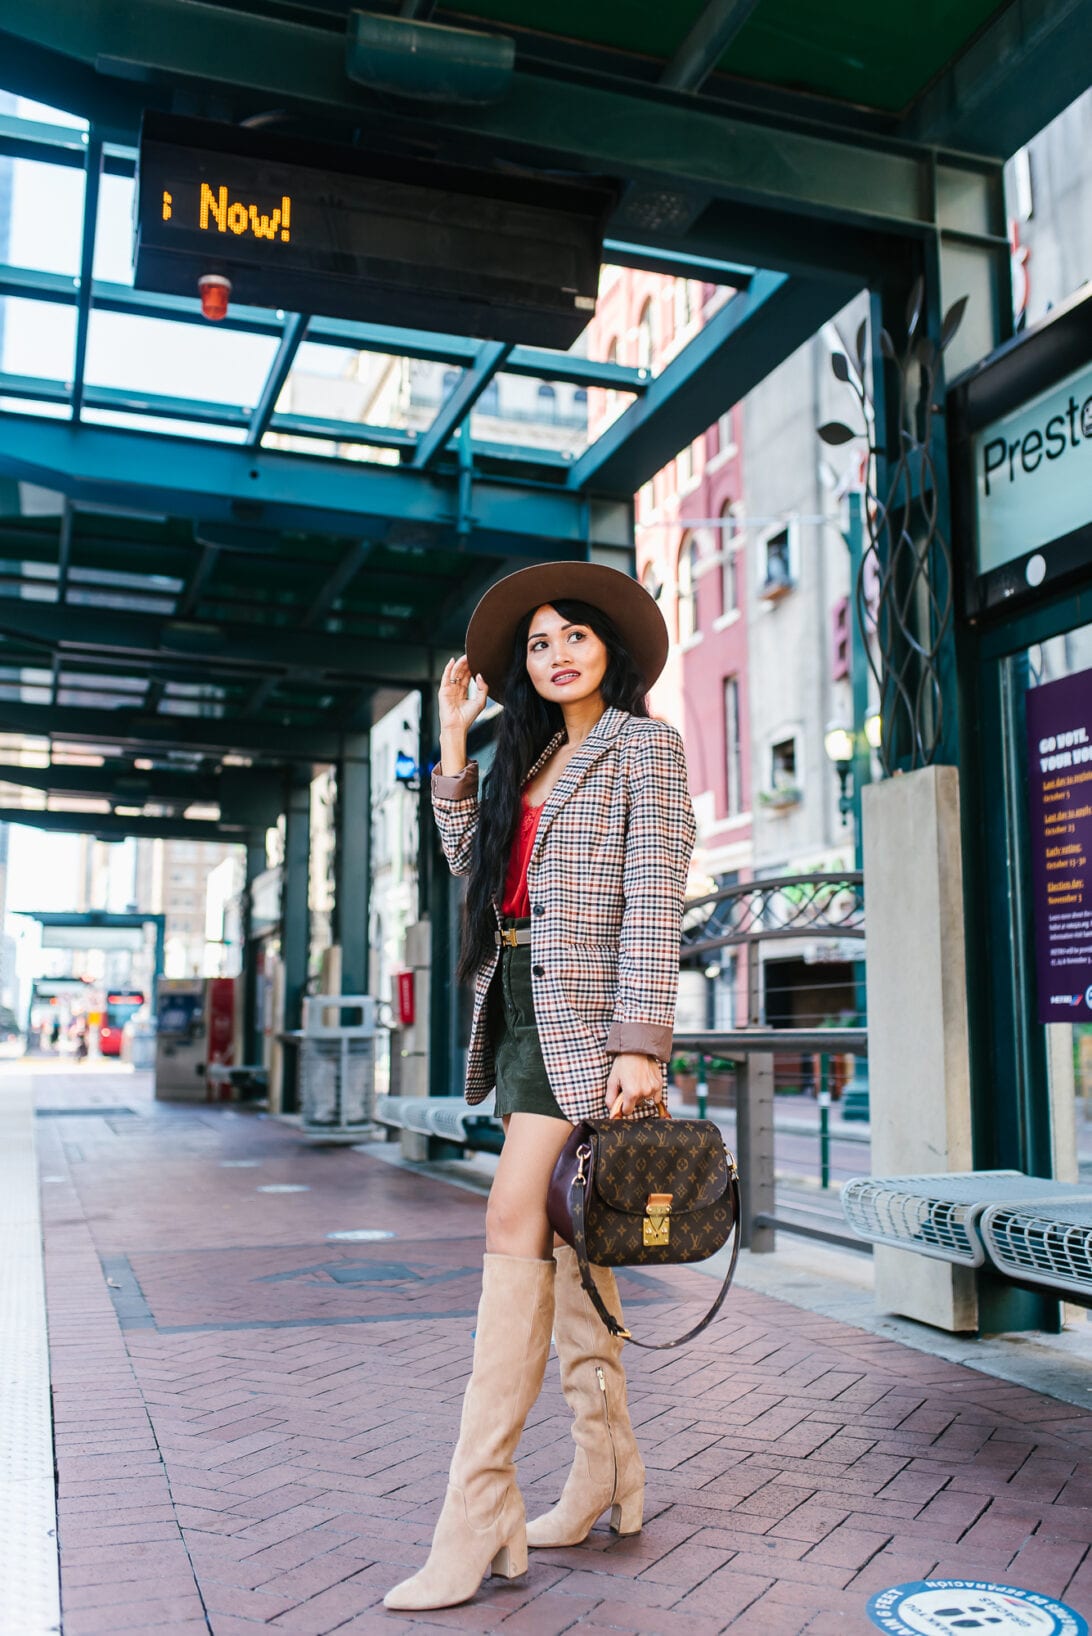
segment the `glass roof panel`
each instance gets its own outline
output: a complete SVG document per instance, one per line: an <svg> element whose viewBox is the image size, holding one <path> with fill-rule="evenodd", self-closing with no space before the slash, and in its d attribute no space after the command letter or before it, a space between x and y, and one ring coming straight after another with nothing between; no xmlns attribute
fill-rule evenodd
<svg viewBox="0 0 1092 1636"><path fill-rule="evenodd" d="M59 384L71 380L74 365L76 322L76 307L11 296L0 296L0 369L7 374L48 379Z"/></svg>
<svg viewBox="0 0 1092 1636"><path fill-rule="evenodd" d="M16 112L19 117L46 124L59 125L78 130L89 131L89 124L86 119L62 109L27 98L20 97L16 99Z"/></svg>
<svg viewBox="0 0 1092 1636"><path fill-rule="evenodd" d="M125 428L162 435L182 436L229 443L243 443L247 437L245 428L224 427L209 423L128 412L85 407L81 418L88 423Z"/></svg>
<svg viewBox="0 0 1092 1636"><path fill-rule="evenodd" d="M86 382L159 395L166 393L175 396L251 408L256 402L278 349L276 339L161 319L92 310L86 370Z"/></svg>
<svg viewBox="0 0 1092 1636"><path fill-rule="evenodd" d="M421 366L396 354L366 352L303 342L277 404L277 413L350 422L362 422L374 426L401 429L411 424L410 373Z"/></svg>
<svg viewBox="0 0 1092 1636"><path fill-rule="evenodd" d="M79 272L83 216L84 171L69 167L18 158L11 164L12 190L6 260L16 266L75 276Z"/></svg>
<svg viewBox="0 0 1092 1636"><path fill-rule="evenodd" d="M133 179L109 174L101 176L93 267L93 279L132 286L133 276L132 263L133 237L132 225L135 184Z"/></svg>

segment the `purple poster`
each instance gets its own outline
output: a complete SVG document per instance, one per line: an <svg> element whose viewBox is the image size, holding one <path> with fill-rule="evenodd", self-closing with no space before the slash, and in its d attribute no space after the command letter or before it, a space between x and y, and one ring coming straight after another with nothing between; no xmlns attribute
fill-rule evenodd
<svg viewBox="0 0 1092 1636"><path fill-rule="evenodd" d="M1092 669L1029 690L1026 696L1029 758L1029 790L1039 1021L1088 1022L1092 1017L1092 874L1088 868L1092 850L1092 673Z"/></svg>

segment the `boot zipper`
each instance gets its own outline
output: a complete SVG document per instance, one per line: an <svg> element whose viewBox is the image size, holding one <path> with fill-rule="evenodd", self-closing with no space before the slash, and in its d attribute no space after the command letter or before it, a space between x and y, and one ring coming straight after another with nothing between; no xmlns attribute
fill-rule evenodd
<svg viewBox="0 0 1092 1636"><path fill-rule="evenodd" d="M612 1490L612 1502L617 1498L618 1480L618 1462L610 1416L608 1397L604 1371L600 1365L595 1365L595 1371L602 1397L604 1418L608 1435L608 1439L611 1449L614 1471Z"/></svg>

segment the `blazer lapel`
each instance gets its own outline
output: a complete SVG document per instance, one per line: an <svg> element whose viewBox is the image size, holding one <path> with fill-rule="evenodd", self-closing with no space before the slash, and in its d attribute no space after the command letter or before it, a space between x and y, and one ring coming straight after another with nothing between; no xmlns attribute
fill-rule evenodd
<svg viewBox="0 0 1092 1636"><path fill-rule="evenodd" d="M608 707L584 742L574 754L546 801L539 824L533 856L538 859L546 833L561 807L575 792L591 768L613 744L627 718L627 713L615 707Z"/></svg>

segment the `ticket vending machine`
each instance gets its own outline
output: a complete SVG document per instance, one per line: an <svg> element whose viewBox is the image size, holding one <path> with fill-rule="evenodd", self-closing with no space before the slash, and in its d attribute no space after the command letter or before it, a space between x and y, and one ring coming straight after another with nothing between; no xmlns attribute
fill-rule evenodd
<svg viewBox="0 0 1092 1636"><path fill-rule="evenodd" d="M232 1093L226 1079L208 1072L210 1066L230 1066L234 1057L236 980L232 978L187 978L183 979L161 979L157 987L157 1025L155 1071L155 1097L160 1100L201 1101L216 1100Z"/></svg>

